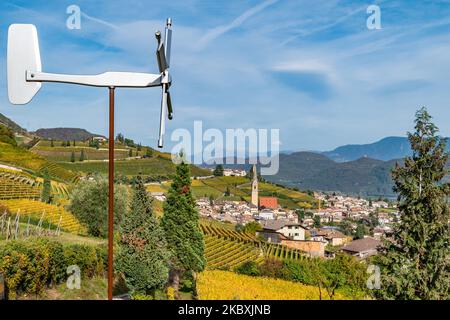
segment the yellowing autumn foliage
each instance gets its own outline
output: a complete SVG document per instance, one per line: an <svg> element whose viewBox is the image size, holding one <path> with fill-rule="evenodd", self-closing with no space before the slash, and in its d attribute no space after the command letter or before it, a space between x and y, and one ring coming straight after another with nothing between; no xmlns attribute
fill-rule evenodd
<svg viewBox="0 0 450 320"><path fill-rule="evenodd" d="M227 271L215 270L208 270L199 274L197 285L200 300L316 300L320 299L319 288L298 283L283 280L264 277L254 277L242 275ZM344 300L349 299L340 293L336 293L335 300ZM322 299L330 299L323 288L322 289Z"/></svg>

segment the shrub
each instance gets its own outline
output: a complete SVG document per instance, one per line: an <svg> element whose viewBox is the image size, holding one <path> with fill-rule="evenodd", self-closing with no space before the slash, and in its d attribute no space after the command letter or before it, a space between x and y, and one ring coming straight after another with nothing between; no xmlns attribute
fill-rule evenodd
<svg viewBox="0 0 450 320"><path fill-rule="evenodd" d="M360 298L367 295L366 284L367 277L366 270L366 264L360 262L353 257L346 255L339 254L334 259L308 258L297 260L286 260L268 259L259 267L260 275L269 277L282 279L301 283L307 285L317 286L323 288L323 292L327 294L330 299L334 299L337 290L345 292L349 296L356 298Z"/></svg>
<svg viewBox="0 0 450 320"><path fill-rule="evenodd" d="M7 216L10 214L10 210L4 205L0 203L0 218L5 212Z"/></svg>
<svg viewBox="0 0 450 320"><path fill-rule="evenodd" d="M66 246L64 249L64 256L66 267L70 265L77 265L80 269L82 275L84 276L91 277L95 275L101 274L105 271L103 257L99 256L95 247L86 245L74 244L75 245Z"/></svg>
<svg viewBox="0 0 450 320"><path fill-rule="evenodd" d="M132 300L154 300L152 296L150 295L142 294L136 293L138 294L133 294L131 297Z"/></svg>
<svg viewBox="0 0 450 320"><path fill-rule="evenodd" d="M2 125L0 125L0 141L3 142L16 146L17 144L15 140L13 131L7 127Z"/></svg>
<svg viewBox="0 0 450 320"><path fill-rule="evenodd" d="M247 261L237 267L235 271L239 274L242 274L252 276L258 276L260 275L260 271L258 266L256 262L252 261Z"/></svg>
<svg viewBox="0 0 450 320"><path fill-rule="evenodd" d="M93 180L83 181L78 184L71 194L71 202L68 208L82 224L86 226L90 235L97 237L106 237L108 232L107 227L108 189L108 181L100 176L95 176ZM122 218L127 209L128 196L127 187L120 185L114 185L114 219L115 226L119 226Z"/></svg>
<svg viewBox="0 0 450 320"><path fill-rule="evenodd" d="M282 273L283 263L282 261L277 259L269 258L264 261L264 262L260 267L260 275L275 278L282 278Z"/></svg>
<svg viewBox="0 0 450 320"><path fill-rule="evenodd" d="M195 280L194 279L194 274L190 271L186 271L182 276L180 280L180 291L185 292L190 292L194 290L194 284Z"/></svg>
<svg viewBox="0 0 450 320"><path fill-rule="evenodd" d="M16 295L21 293L34 294L40 294L46 286L57 284L63 282L67 276L67 266L75 264L80 267L82 277L87 277L102 274L105 268L104 253L100 254L101 248L84 245L63 245L59 242L46 239L34 238L24 240L17 240L5 242L0 245L0 273L4 274L10 298L15 298Z"/></svg>
<svg viewBox="0 0 450 320"><path fill-rule="evenodd" d="M299 282L309 285L315 285L313 269L311 263L312 265L311 259L306 259L302 260L295 261L289 260L283 261L282 271L281 269L282 278L287 280Z"/></svg>

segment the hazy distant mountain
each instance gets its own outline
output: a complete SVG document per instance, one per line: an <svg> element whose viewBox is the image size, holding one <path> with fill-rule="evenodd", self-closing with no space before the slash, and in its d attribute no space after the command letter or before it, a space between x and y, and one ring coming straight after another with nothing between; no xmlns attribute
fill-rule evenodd
<svg viewBox="0 0 450 320"><path fill-rule="evenodd" d="M385 161L394 159L403 158L411 154L411 150L408 139L405 137L387 137L376 142L368 144L354 145L347 145L341 146L331 151L322 153L333 160L340 162L350 161L358 159L362 157L368 157L374 159L383 160Z"/></svg>
<svg viewBox="0 0 450 320"><path fill-rule="evenodd" d="M84 129L78 128L41 128L33 133L44 139L63 140L70 140L83 141L91 138L95 136L103 136L101 135L91 133Z"/></svg>
<svg viewBox="0 0 450 320"><path fill-rule="evenodd" d="M406 137L387 137L373 143L357 145L347 145L341 146L331 151L323 152L321 153L333 160L339 162L352 161L364 157L387 161L389 160L403 158L412 154L409 142ZM450 146L447 146L447 150L450 150Z"/></svg>
<svg viewBox="0 0 450 320"><path fill-rule="evenodd" d="M374 196L394 196L392 189L393 183L389 173L396 161L401 162L402 160L383 161L364 157L356 160L344 162L335 162L324 155L308 152L297 152L289 155L284 154L280 155L280 166L278 174L273 176L265 176L266 179L275 182L304 189L328 191L338 191L344 193Z"/></svg>

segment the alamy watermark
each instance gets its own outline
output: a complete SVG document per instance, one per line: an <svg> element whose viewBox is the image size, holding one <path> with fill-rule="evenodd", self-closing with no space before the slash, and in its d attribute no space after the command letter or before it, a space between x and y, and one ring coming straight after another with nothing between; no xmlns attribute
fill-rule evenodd
<svg viewBox="0 0 450 320"><path fill-rule="evenodd" d="M81 29L81 10L79 6L77 5L72 4L67 7L66 12L69 16L66 21L66 27L71 30L77 29L77 30Z"/></svg>
<svg viewBox="0 0 450 320"><path fill-rule="evenodd" d="M250 128L245 130L241 128L229 129L225 129L225 132L215 128L211 128L204 130L202 121L194 121L193 136L188 129L180 128L173 131L171 135L171 141L176 143L171 151L173 163L178 163L182 160L177 156L182 152L184 161L198 165L206 164L210 165L215 164L225 164L229 165L240 164L260 164L261 175L274 175L278 173L279 165L279 147L280 143L279 134L279 129L261 129Z"/></svg>
<svg viewBox="0 0 450 320"><path fill-rule="evenodd" d="M380 267L376 265L372 264L370 264L367 269L366 273L370 275L369 276L366 282L367 288L371 290L377 289L375 290L377 290L381 288L381 276Z"/></svg>
<svg viewBox="0 0 450 320"><path fill-rule="evenodd" d="M76 265L71 265L67 268L66 272L69 276L66 283L67 288L72 290L75 289L80 289L81 287L81 272L80 268Z"/></svg>
<svg viewBox="0 0 450 320"><path fill-rule="evenodd" d="M369 16L366 21L366 25L369 30L377 30L381 29L381 10L379 6L377 5L369 5L366 11Z"/></svg>

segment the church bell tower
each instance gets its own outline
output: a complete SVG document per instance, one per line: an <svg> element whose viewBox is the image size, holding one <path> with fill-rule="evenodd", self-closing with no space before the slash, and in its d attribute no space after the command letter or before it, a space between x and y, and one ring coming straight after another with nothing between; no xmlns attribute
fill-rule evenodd
<svg viewBox="0 0 450 320"><path fill-rule="evenodd" d="M257 207L258 207L258 178L256 169L256 165L254 164L252 168L253 175L252 186L251 203Z"/></svg>

